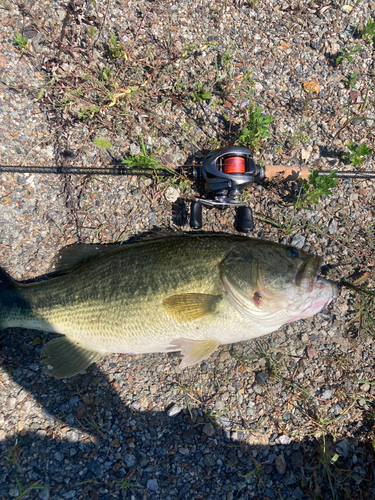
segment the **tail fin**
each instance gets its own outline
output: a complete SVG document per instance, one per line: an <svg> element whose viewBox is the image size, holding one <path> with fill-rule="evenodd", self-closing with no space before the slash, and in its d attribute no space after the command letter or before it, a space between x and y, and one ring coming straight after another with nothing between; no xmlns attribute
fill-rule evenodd
<svg viewBox="0 0 375 500"><path fill-rule="evenodd" d="M4 270L0 268L0 293L1 293L6 290L8 290L14 287L16 283L14 279L9 276Z"/></svg>
<svg viewBox="0 0 375 500"><path fill-rule="evenodd" d="M6 312L8 308L7 306L9 302L9 295L6 293L16 287L16 281L7 274L4 270L0 268L0 330L7 328L8 326L6 318L7 314Z"/></svg>

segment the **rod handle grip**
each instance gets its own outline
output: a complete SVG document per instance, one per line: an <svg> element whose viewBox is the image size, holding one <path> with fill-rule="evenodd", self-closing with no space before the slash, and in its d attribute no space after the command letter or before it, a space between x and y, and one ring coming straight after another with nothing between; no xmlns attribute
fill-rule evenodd
<svg viewBox="0 0 375 500"><path fill-rule="evenodd" d="M295 166L273 165L267 165L264 167L265 171L265 177L267 180L276 179L280 179L280 181L295 181L299 179L308 179L310 175L310 171L308 167L302 166Z"/></svg>

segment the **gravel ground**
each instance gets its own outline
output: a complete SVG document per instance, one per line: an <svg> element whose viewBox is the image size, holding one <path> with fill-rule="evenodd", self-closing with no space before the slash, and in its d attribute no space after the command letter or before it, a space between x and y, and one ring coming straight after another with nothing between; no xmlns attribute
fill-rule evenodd
<svg viewBox="0 0 375 500"><path fill-rule="evenodd" d="M374 466L374 323L369 320L374 307L371 296L343 287L337 300L310 321L298 321L261 340L220 349L208 361L179 373L179 355L109 356L70 380L54 380L43 372L40 363L40 349L52 336L41 332L13 329L2 332L0 351L0 497L48 499L276 499L375 499ZM307 164L310 168L374 170L370 158L358 168L341 158L350 140L374 148L374 44L361 38L361 30L375 10L374 1L307 2L262 0L251 2L213 1L146 2L127 0L100 2L38 0L16 5L0 1L1 24L0 41L0 164L5 165L100 165L139 153L142 138L154 155L168 165L199 162L207 151L233 143L244 124L250 98L274 119L269 136L254 152L255 161L265 164ZM104 243L124 241L158 226L188 231L189 198L205 187L177 179L167 182L155 177L80 177L2 173L0 179L0 232L1 266L20 281L46 273L57 250L72 243ZM251 186L244 194L255 215L254 237L287 243L324 256L327 276L339 282L344 277L358 288L374 286L374 185L371 181L344 180L313 209L293 210L294 186L275 185ZM204 231L234 233L235 212L204 209ZM111 30L122 47L119 59L108 56ZM334 64L338 53L362 45L352 60ZM23 52L13 41L18 31L30 40ZM106 137L113 146L107 150L96 147L95 137ZM307 82L319 82L318 92L305 92ZM352 88L344 80L355 71L359 77ZM209 91L211 98L197 102L196 94Z"/></svg>

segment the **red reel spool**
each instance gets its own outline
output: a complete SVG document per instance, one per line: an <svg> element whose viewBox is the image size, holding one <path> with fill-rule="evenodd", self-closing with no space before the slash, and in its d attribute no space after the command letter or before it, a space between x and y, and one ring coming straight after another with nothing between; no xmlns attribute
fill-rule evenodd
<svg viewBox="0 0 375 500"><path fill-rule="evenodd" d="M245 158L241 157L229 157L224 159L224 169L223 169L225 174L244 174L246 170L245 163Z"/></svg>

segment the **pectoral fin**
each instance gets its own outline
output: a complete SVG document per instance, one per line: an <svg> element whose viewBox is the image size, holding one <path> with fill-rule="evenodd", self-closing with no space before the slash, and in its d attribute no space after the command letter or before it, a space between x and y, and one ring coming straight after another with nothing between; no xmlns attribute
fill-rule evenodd
<svg viewBox="0 0 375 500"><path fill-rule="evenodd" d="M173 347L180 348L183 355L183 358L180 364L180 368L182 369L189 366L192 366L208 358L217 348L219 344L215 341L211 340L191 340L183 338L177 339L172 341Z"/></svg>
<svg viewBox="0 0 375 500"><path fill-rule="evenodd" d="M49 369L49 373L58 378L70 377L80 372L105 355L106 354L88 350L64 336L54 339L46 344L42 351L42 361Z"/></svg>
<svg viewBox="0 0 375 500"><path fill-rule="evenodd" d="M215 295L196 293L188 293L186 294L182 294L174 295L164 299L163 304L167 311L179 321L191 321L202 317L214 313L222 299L222 295L215 296Z"/></svg>

